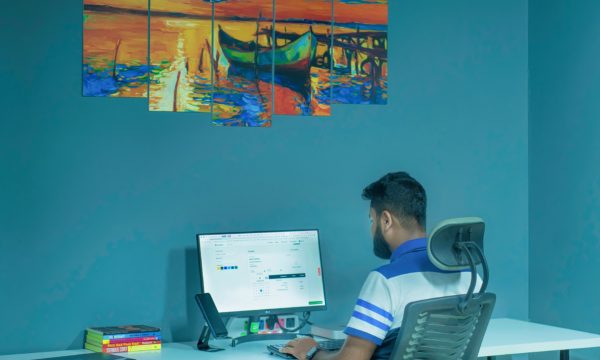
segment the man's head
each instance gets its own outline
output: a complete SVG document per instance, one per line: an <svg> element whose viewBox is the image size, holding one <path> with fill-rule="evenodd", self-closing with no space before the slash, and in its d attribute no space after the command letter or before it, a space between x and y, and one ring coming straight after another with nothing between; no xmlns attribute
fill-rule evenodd
<svg viewBox="0 0 600 360"><path fill-rule="evenodd" d="M426 218L426 193L421 184L404 171L403 172L389 173L371 184L363 190L362 197L366 200L370 200L371 231L373 238L375 255L382 258L389 259L393 250L407 240L425 236Z"/></svg>

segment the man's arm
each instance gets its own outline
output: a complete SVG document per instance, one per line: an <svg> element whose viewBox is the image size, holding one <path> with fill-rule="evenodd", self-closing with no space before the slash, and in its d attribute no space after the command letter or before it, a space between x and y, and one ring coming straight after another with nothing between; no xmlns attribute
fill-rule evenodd
<svg viewBox="0 0 600 360"><path fill-rule="evenodd" d="M337 352L318 351L312 360L370 360L377 347L384 340L394 321L392 300L387 278L377 271L372 271L364 283L347 328L345 332L348 336L344 346ZM301 360L306 360L306 354L318 344L311 338L302 338L291 341L280 351L288 353Z"/></svg>
<svg viewBox="0 0 600 360"><path fill-rule="evenodd" d="M321 350L317 352L313 360L369 360L373 354L377 346L371 342L361 338L353 336L348 336L342 348L338 351L327 351ZM281 351L292 355L301 360L305 360L307 352L312 348L317 345L317 342L311 338L302 338L291 341Z"/></svg>

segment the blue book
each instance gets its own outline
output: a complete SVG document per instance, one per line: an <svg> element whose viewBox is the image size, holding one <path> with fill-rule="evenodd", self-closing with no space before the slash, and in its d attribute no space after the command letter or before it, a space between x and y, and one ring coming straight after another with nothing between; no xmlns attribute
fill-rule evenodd
<svg viewBox="0 0 600 360"><path fill-rule="evenodd" d="M160 329L156 327L141 325L125 325L123 326L93 327L87 329L88 336L91 336L105 340L144 337L160 337Z"/></svg>

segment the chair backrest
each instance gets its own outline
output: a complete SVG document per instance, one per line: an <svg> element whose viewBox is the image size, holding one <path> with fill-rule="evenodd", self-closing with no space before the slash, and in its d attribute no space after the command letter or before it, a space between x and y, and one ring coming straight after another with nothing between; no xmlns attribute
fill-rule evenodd
<svg viewBox="0 0 600 360"><path fill-rule="evenodd" d="M477 356L495 304L495 294L485 292L489 277L487 263L482 250L483 242L484 221L478 218L461 218L444 221L436 227L428 240L428 254L431 261L439 268L445 270L461 270L465 268L471 268L471 286L466 294L436 298L412 302L405 307L403 321L390 360L476 360ZM478 275L476 271L476 264L482 264L484 272L484 279L478 294L473 294Z"/></svg>

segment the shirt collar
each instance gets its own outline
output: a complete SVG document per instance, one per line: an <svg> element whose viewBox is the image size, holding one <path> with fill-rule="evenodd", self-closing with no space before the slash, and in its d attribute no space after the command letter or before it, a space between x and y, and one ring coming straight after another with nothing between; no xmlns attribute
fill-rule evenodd
<svg viewBox="0 0 600 360"><path fill-rule="evenodd" d="M397 248L392 254L390 258L390 262L394 262L404 255L411 252L420 251L425 250L427 246L427 238L418 238L416 239L408 240Z"/></svg>

